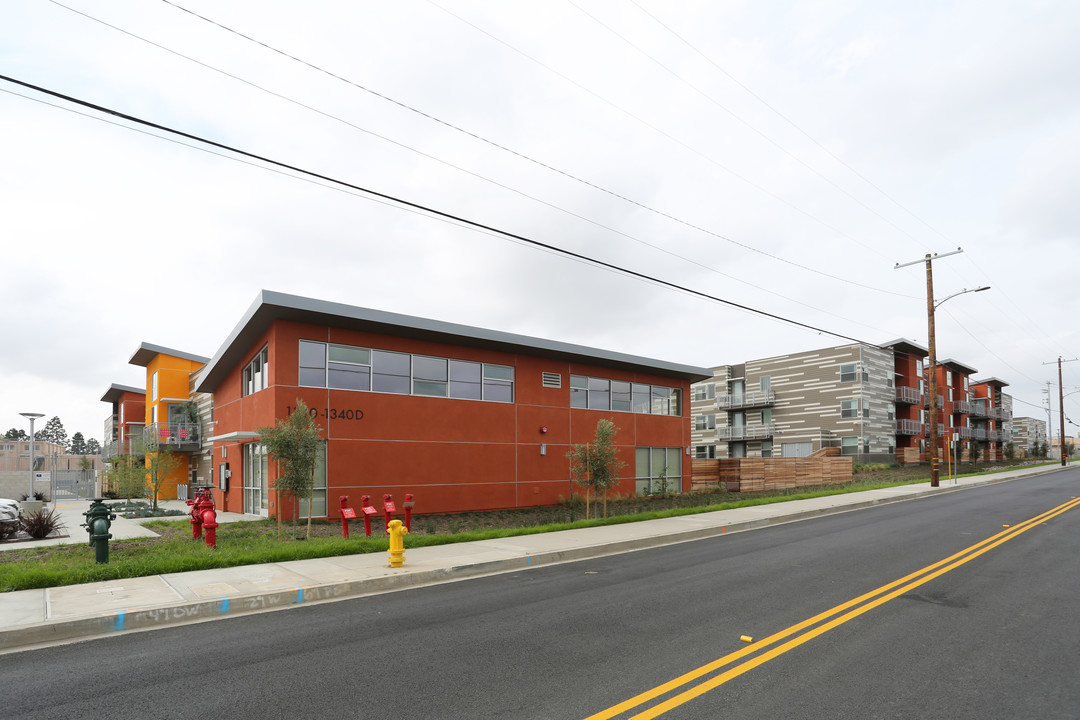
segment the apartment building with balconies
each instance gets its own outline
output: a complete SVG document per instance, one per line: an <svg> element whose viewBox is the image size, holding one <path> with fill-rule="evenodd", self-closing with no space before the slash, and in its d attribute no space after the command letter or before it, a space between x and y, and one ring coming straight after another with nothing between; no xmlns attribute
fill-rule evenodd
<svg viewBox="0 0 1080 720"><path fill-rule="evenodd" d="M109 464L116 458L123 455L143 455L143 433L145 426L145 402L146 394L143 388L116 384L112 384L100 400L110 404L111 412L104 422L102 450L102 459Z"/></svg>
<svg viewBox="0 0 1080 720"><path fill-rule="evenodd" d="M860 462L890 462L913 463L926 459L929 411L927 348L901 338L881 345L853 344L715 367L712 378L691 386L692 454L695 458L799 457L834 448ZM1011 398L1000 390L1008 384L996 379L972 383L975 368L950 358L936 365L937 393L934 399L941 458L957 439L956 453L966 458L971 441L981 441L982 457L999 458L1011 415Z"/></svg>
<svg viewBox="0 0 1080 720"><path fill-rule="evenodd" d="M712 379L693 384L691 399L693 456L698 458L781 457L803 457L826 448L837 448L842 454L857 456L860 462L891 461L895 453L896 414L895 355L893 347L853 344L714 367Z"/></svg>
<svg viewBox="0 0 1080 720"><path fill-rule="evenodd" d="M1018 450L1027 455L1031 455L1037 442L1040 446L1047 444L1047 431L1046 421L1027 417L1012 418L1011 425L1011 440Z"/></svg>

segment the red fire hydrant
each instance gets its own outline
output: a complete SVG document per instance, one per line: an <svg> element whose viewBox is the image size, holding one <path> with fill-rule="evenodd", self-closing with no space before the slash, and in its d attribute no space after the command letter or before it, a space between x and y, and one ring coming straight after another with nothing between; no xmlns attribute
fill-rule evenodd
<svg viewBox="0 0 1080 720"><path fill-rule="evenodd" d="M210 486L195 487L195 497L186 501L187 505L192 506L191 514L192 532L192 539L199 539L203 537L203 530L206 529L205 542L207 547L216 548L216 529L219 525L216 521L216 511L213 500Z"/></svg>
<svg viewBox="0 0 1080 720"><path fill-rule="evenodd" d="M339 497L341 511L342 533L343 539L349 539L349 520L355 518L356 516L355 510L347 506L348 500L348 496L343 495Z"/></svg>
<svg viewBox="0 0 1080 720"><path fill-rule="evenodd" d="M370 503L370 495L363 495L361 501L361 509L363 516L366 537L371 537L371 518L377 511Z"/></svg>
<svg viewBox="0 0 1080 720"><path fill-rule="evenodd" d="M412 493L406 493L404 503L403 501L404 515L404 525L407 531L411 531L411 518L412 510L415 504Z"/></svg>

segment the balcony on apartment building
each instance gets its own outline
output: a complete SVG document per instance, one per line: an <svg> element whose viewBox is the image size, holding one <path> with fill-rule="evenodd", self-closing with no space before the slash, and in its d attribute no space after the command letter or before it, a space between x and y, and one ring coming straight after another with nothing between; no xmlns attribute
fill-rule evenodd
<svg viewBox="0 0 1080 720"><path fill-rule="evenodd" d="M721 441L737 441L771 439L775 434L775 425L770 423L766 425L726 426L717 428L718 438Z"/></svg>
<svg viewBox="0 0 1080 720"><path fill-rule="evenodd" d="M140 455L144 454L145 450L145 446L143 434L133 435L130 439L122 440L114 440L106 444L102 449L102 458L107 461L111 458L129 454Z"/></svg>
<svg viewBox="0 0 1080 720"><path fill-rule="evenodd" d="M923 400L922 395L917 388L905 386L896 386L896 400L899 402L917 405L922 404Z"/></svg>
<svg viewBox="0 0 1080 720"><path fill-rule="evenodd" d="M972 438L972 428L964 426L961 426L953 429L958 434L961 440L966 440Z"/></svg>
<svg viewBox="0 0 1080 720"><path fill-rule="evenodd" d="M924 434L924 423L915 420L905 419L902 418L897 420L896 434L901 435L920 436Z"/></svg>
<svg viewBox="0 0 1080 720"><path fill-rule="evenodd" d="M988 417L1001 421L1003 421L1007 419L1011 419L1011 416L1007 417L1008 413L1003 409L1005 408L995 407L989 409Z"/></svg>
<svg viewBox="0 0 1080 720"><path fill-rule="evenodd" d="M145 444L148 451L153 452L160 448L183 452L192 452L198 450L201 445L201 435L199 423L187 422L172 422L170 423L152 423L146 426L143 435Z"/></svg>
<svg viewBox="0 0 1080 720"><path fill-rule="evenodd" d="M972 403L963 400L954 404L955 412L963 414L971 414L972 410Z"/></svg>
<svg viewBox="0 0 1080 720"><path fill-rule="evenodd" d="M937 395L936 406L938 410L944 409L944 397L941 395ZM924 398L924 405L928 407L928 398Z"/></svg>
<svg viewBox="0 0 1080 720"><path fill-rule="evenodd" d="M771 390L764 391L758 390L746 391L740 394L734 394L718 395L716 399L717 401L718 409L723 410L769 406L775 404L775 392Z"/></svg>
<svg viewBox="0 0 1080 720"><path fill-rule="evenodd" d="M989 410L985 402L977 401L970 403L970 413L973 417L986 418L990 416Z"/></svg>

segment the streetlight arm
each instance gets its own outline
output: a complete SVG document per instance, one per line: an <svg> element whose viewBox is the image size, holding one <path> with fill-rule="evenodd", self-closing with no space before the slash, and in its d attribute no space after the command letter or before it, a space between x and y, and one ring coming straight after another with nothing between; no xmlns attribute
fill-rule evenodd
<svg viewBox="0 0 1080 720"><path fill-rule="evenodd" d="M935 309L948 300L963 294L974 292L980 292L991 289L989 285L972 289L965 289L948 296L934 304Z"/></svg>

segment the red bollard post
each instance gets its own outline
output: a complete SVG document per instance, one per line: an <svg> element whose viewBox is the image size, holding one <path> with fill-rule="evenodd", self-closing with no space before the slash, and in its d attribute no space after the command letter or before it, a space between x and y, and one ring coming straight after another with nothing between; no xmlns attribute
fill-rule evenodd
<svg viewBox="0 0 1080 720"><path fill-rule="evenodd" d="M371 518L377 511L370 503L370 495L363 495L361 501L361 509L363 516L366 537L371 537Z"/></svg>
<svg viewBox="0 0 1080 720"><path fill-rule="evenodd" d="M343 539L349 539L349 520L356 517L355 511L351 508L347 507L348 497L344 495L339 497L341 511L342 533Z"/></svg>
<svg viewBox="0 0 1080 720"><path fill-rule="evenodd" d="M389 532L388 528L391 521L392 515L396 510L396 507L391 494L384 494L384 520L386 531Z"/></svg>
<svg viewBox="0 0 1080 720"><path fill-rule="evenodd" d="M406 493L404 503L403 501L404 515L404 525L407 531L411 531L411 518L412 510L415 504L412 493Z"/></svg>

